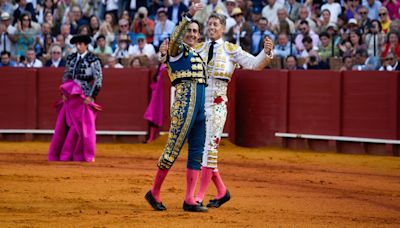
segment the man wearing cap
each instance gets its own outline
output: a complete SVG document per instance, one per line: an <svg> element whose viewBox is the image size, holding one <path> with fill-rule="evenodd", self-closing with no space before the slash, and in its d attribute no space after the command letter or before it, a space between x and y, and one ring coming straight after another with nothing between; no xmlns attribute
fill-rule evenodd
<svg viewBox="0 0 400 228"><path fill-rule="evenodd" d="M96 110L101 109L93 102L98 94L102 85L102 71L100 61L96 55L88 51L88 44L91 43L91 37L87 35L76 35L71 40L71 44L75 44L77 52L69 55L67 58L62 84L60 88L64 102L61 105L56 124L55 132L51 142L48 157L49 161L80 161L93 162L95 155L96 134L95 129L95 122Z"/></svg>
<svg viewBox="0 0 400 228"><path fill-rule="evenodd" d="M145 198L154 210L162 211L167 209L162 203L160 197L160 193L161 187L170 169L176 160L186 139L188 140L188 155L186 175L186 194L183 206L183 210L191 212L207 212L207 208L200 205L194 200L194 194L198 177L200 172L205 136L205 109L204 111L206 81L205 68L202 58L192 48L196 43L200 36L199 30L200 25L191 18L196 12L202 8L202 4L194 1L189 10L189 13L182 17L182 21L179 23L171 37L168 47L168 51L166 57L168 72L172 84L176 89L175 96L175 100L171 108L171 122L166 147L157 164L158 168L152 189L145 196ZM160 47L162 54L163 52L162 47Z"/></svg>
<svg viewBox="0 0 400 228"><path fill-rule="evenodd" d="M129 55L132 56L146 56L149 58L156 54L154 47L152 44L147 43L146 38L147 37L143 34L138 34L137 37L137 42L133 47L131 51L129 51Z"/></svg>
<svg viewBox="0 0 400 228"><path fill-rule="evenodd" d="M207 75L208 75L206 91L206 102L205 106L206 112L206 140L203 154L201 182L196 201L202 202L209 183L212 179L217 189L217 195L207 205L207 207L219 207L230 199L230 194L223 182L217 168L218 156L218 147L221 140L221 136L227 115L227 86L237 65L241 65L244 69L261 70L269 63L273 56L272 50L273 48L273 42L267 37L264 42L264 48L256 57L244 51L240 46L224 41L222 37L226 25L225 16L215 13L210 15L208 22L208 28L207 32L209 40L197 45L196 50L201 56L204 61L207 61Z"/></svg>
<svg viewBox="0 0 400 228"><path fill-rule="evenodd" d="M5 12L4 11L1 15L0 32L0 52L5 51L9 52L13 55L15 53L15 49L14 44L16 40L15 34L16 34L17 29L13 26L11 24L11 18L9 13Z"/></svg>
<svg viewBox="0 0 400 228"><path fill-rule="evenodd" d="M249 52L251 51L251 47L252 37L251 39L252 30L251 26L249 22L245 21L242 10L238 7L236 7L232 12L231 16L235 19L236 24L232 27L230 29L227 35L226 40L239 46L241 46L244 51Z"/></svg>

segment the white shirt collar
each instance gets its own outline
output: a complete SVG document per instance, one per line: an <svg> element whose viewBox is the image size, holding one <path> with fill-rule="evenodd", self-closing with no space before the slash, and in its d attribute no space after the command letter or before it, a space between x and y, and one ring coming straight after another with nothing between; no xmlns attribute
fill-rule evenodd
<svg viewBox="0 0 400 228"><path fill-rule="evenodd" d="M78 57L79 55L82 60L88 52L89 51L86 51L82 54L77 53L78 55Z"/></svg>
<svg viewBox="0 0 400 228"><path fill-rule="evenodd" d="M223 44L224 41L222 37L221 38L215 41L216 42L216 46L218 46L222 44ZM212 41L213 40L209 40L210 45Z"/></svg>

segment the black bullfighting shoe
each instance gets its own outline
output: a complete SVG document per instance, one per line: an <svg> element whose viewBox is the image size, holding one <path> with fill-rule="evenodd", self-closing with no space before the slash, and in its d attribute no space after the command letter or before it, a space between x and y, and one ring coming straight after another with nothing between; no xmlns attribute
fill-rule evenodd
<svg viewBox="0 0 400 228"><path fill-rule="evenodd" d="M153 209L158 211L162 211L166 210L166 208L160 201L160 203L156 201L151 192L152 191L148 191L145 196L145 198L149 204L153 207Z"/></svg>
<svg viewBox="0 0 400 228"><path fill-rule="evenodd" d="M224 196L222 198L218 199L214 199L210 200L208 204L207 205L208 208L213 207L218 208L228 201L230 200L231 196L230 197L230 193L227 189L226 192Z"/></svg>
<svg viewBox="0 0 400 228"><path fill-rule="evenodd" d="M208 210L207 208L200 205L200 204L191 205L187 204L184 200L183 206L183 210L185 211L194 212L207 212Z"/></svg>

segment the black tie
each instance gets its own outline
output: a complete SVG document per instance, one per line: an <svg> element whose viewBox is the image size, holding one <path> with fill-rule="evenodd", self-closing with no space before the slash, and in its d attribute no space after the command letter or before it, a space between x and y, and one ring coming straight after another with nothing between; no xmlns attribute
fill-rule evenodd
<svg viewBox="0 0 400 228"><path fill-rule="evenodd" d="M207 65L213 57L213 53L214 45L217 43L214 41L212 41L210 46L209 49L208 56Z"/></svg>
<svg viewBox="0 0 400 228"><path fill-rule="evenodd" d="M260 38L258 50L258 53L262 52L261 51L264 47L264 40L266 36L265 33L264 35L262 31L260 34Z"/></svg>
<svg viewBox="0 0 400 228"><path fill-rule="evenodd" d="M7 51L6 48L6 35L7 37L6 33L4 33L3 42L4 40L3 45L4 45L3 48L4 46L3 50L6 51Z"/></svg>

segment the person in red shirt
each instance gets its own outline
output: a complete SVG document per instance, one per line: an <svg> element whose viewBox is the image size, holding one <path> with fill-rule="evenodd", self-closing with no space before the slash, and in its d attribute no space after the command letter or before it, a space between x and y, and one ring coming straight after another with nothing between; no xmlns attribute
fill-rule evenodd
<svg viewBox="0 0 400 228"><path fill-rule="evenodd" d="M399 38L398 34L394 32L389 32L387 41L388 40L385 44L383 48L383 51L381 56L382 58L386 58L386 55L390 52L394 53L399 60L400 58L400 49Z"/></svg>
<svg viewBox="0 0 400 228"><path fill-rule="evenodd" d="M141 33L145 34L147 43L153 43L154 31L155 24L153 20L152 20L147 17L148 13L148 10L144 7L140 7L131 26L131 31L132 31L137 34Z"/></svg>

